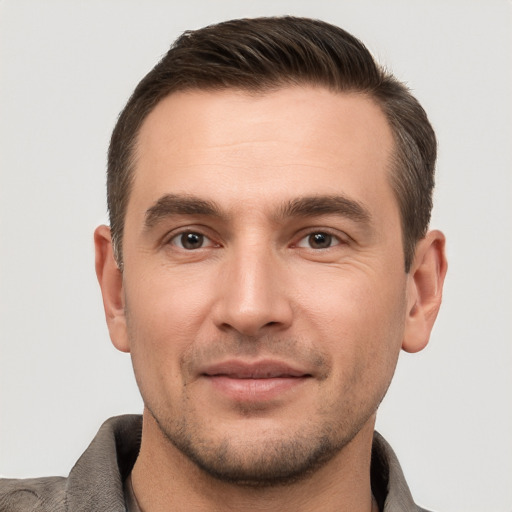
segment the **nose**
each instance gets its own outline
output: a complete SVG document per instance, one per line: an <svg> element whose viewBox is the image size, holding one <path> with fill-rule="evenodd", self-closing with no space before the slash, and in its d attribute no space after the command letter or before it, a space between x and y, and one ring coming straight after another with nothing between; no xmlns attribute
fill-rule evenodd
<svg viewBox="0 0 512 512"><path fill-rule="evenodd" d="M281 331L286 329L292 324L293 312L292 305L289 299L290 291L286 284L286 278L283 266L278 257L268 250L259 248L246 249L235 253L226 261L222 272L219 276L219 286L217 292L217 300L212 311L215 324L222 331L234 330L245 336L256 336L261 335L270 330L275 331Z"/></svg>

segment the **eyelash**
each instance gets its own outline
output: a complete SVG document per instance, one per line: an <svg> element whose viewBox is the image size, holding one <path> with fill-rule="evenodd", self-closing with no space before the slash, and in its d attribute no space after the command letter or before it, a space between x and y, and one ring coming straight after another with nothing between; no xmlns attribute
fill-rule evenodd
<svg viewBox="0 0 512 512"><path fill-rule="evenodd" d="M297 242L292 244L291 247L296 247L316 251L323 251L337 246L346 244L348 242L338 235L324 229L314 229L305 233L299 238ZM206 235L200 230L186 229L174 234L167 240L166 245L172 245L186 251L192 251L212 247L220 247L220 244L215 243L210 237ZM201 243L201 247L186 247L187 241L183 238L187 236L196 236ZM318 242L326 241L328 247L312 247L310 243L315 241L312 237L316 237ZM307 245L301 245L305 240ZM191 238L189 242L194 242ZM205 241L207 245L203 245Z"/></svg>
<svg viewBox="0 0 512 512"><path fill-rule="evenodd" d="M346 243L341 237L330 232L325 230L313 230L304 235L294 246L314 250L325 250ZM313 242L317 242L322 243L322 241L327 241L328 245L327 247L312 247L311 244ZM302 241L306 241L307 246L301 245Z"/></svg>
<svg viewBox="0 0 512 512"><path fill-rule="evenodd" d="M201 232L202 231L189 229L190 230L185 230L175 234L167 241L167 245L173 245L181 249L188 251L192 251L196 249L200 249L205 248L202 244L201 247L195 248L188 248L184 246L184 242L187 243L182 239L186 236L195 236L199 237L203 241L207 241L211 243L206 247L219 247L219 244L215 244L211 239L211 238ZM182 245L178 245L178 243L173 243L176 241L180 241Z"/></svg>

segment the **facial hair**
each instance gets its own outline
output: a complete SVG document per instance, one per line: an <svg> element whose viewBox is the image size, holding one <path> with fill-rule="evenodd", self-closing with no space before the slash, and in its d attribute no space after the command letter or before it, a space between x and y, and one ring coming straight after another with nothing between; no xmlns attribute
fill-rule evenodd
<svg viewBox="0 0 512 512"><path fill-rule="evenodd" d="M173 416L161 402L152 403L145 399L145 404L165 438L187 458L208 475L223 482L250 487L268 487L291 484L305 478L316 471L344 449L374 413L384 395L372 397L364 403L355 403L349 400L344 404L344 415L334 424L330 420L333 408L337 407L338 396L318 405L308 424L301 424L284 432L280 429L264 428L255 436L243 435L244 424L240 421L237 429L212 437L211 432L196 404L188 392L188 384L185 378L182 403L173 408L183 412ZM309 347L303 340L281 339L266 336L258 339L238 337L202 345L192 345L179 362L184 376L193 375L199 366L228 357L242 357L246 359L259 356L285 358L308 368L313 368L319 384L329 376L331 369L329 358L314 347ZM262 405L249 403L237 405L240 416L256 418ZM352 396L347 388L340 391L340 396Z"/></svg>

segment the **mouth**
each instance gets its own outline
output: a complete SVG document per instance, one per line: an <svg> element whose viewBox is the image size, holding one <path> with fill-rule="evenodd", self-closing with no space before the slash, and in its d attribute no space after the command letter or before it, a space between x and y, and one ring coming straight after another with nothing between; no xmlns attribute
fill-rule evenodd
<svg viewBox="0 0 512 512"><path fill-rule="evenodd" d="M313 376L309 373L279 361L260 361L256 363L248 363L240 361L227 361L207 368L201 372L201 376L210 383L216 392L221 394L232 400L244 402L258 402L274 400L289 393L303 384Z"/></svg>

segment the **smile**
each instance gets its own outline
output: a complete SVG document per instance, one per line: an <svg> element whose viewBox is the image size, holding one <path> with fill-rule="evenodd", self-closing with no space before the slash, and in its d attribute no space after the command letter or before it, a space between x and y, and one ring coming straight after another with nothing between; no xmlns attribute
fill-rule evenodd
<svg viewBox="0 0 512 512"><path fill-rule="evenodd" d="M201 375L213 386L214 390L232 400L245 402L266 401L278 398L301 385L313 375L280 362L266 361L250 364L237 361L231 361L215 365L205 370Z"/></svg>

